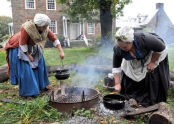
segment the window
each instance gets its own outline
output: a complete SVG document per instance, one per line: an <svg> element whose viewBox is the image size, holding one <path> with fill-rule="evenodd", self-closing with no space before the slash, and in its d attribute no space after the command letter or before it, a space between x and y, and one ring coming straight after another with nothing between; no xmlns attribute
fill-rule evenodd
<svg viewBox="0 0 174 124"><path fill-rule="evenodd" d="M95 31L94 33L95 29L95 24L93 23L88 23L87 28L88 35L89 34L95 34Z"/></svg>
<svg viewBox="0 0 174 124"><path fill-rule="evenodd" d="M56 0L47 0L47 10L56 10Z"/></svg>
<svg viewBox="0 0 174 124"><path fill-rule="evenodd" d="M25 9L35 9L35 0L25 0Z"/></svg>
<svg viewBox="0 0 174 124"><path fill-rule="evenodd" d="M57 34L57 21L53 20L51 20L51 24L49 25L49 29L55 34Z"/></svg>

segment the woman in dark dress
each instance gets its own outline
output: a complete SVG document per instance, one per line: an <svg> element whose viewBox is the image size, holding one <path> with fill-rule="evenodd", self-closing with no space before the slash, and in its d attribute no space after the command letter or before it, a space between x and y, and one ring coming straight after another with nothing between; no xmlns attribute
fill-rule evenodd
<svg viewBox="0 0 174 124"><path fill-rule="evenodd" d="M115 37L117 41L117 45L114 48L113 62L113 66L112 73L114 74L115 82L115 90L116 90L127 97L128 99L133 98L139 103L144 106L148 106L162 101L166 101L167 100L169 84L169 68L167 50L163 40L157 35L153 33L141 32L137 32L135 33L133 29L130 27L126 26L119 29L116 33Z"/></svg>

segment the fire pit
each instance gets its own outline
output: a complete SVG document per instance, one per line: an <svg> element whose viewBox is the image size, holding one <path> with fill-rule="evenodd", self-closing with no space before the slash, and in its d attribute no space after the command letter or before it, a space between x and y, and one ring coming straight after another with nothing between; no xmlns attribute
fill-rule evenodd
<svg viewBox="0 0 174 124"><path fill-rule="evenodd" d="M52 93L50 97L50 105L58 110L58 111L63 112L71 112L72 110L83 109L81 108L89 109L93 107L95 107L99 100L99 92L97 90L89 88L75 87L68 87L70 88L65 88L65 95L63 95L61 94L61 90L58 90L55 94L53 90Z"/></svg>

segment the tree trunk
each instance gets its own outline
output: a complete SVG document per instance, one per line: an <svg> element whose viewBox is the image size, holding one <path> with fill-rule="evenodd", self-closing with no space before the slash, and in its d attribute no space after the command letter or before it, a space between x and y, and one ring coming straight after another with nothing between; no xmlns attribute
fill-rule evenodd
<svg viewBox="0 0 174 124"><path fill-rule="evenodd" d="M152 114L149 119L148 124L174 124L174 117L171 111L169 106L167 106L169 105L163 102L161 102L160 104L159 102L159 107L158 111L157 111L153 113Z"/></svg>
<svg viewBox="0 0 174 124"><path fill-rule="evenodd" d="M103 45L105 46L112 45L112 19L111 10L111 6L112 2L107 0L101 0L100 3L100 15L101 31L101 43L102 47Z"/></svg>

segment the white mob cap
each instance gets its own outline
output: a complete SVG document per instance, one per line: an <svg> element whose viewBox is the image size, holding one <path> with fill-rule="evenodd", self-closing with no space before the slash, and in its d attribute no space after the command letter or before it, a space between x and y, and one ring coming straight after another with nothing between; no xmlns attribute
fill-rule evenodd
<svg viewBox="0 0 174 124"><path fill-rule="evenodd" d="M46 15L45 14L37 13L34 18L34 23L39 27L46 26L44 25L49 25L51 22L50 18Z"/></svg>
<svg viewBox="0 0 174 124"><path fill-rule="evenodd" d="M117 39L119 39L124 42L132 42L134 39L134 31L132 27L126 26L124 27L122 27L116 32L115 37Z"/></svg>

